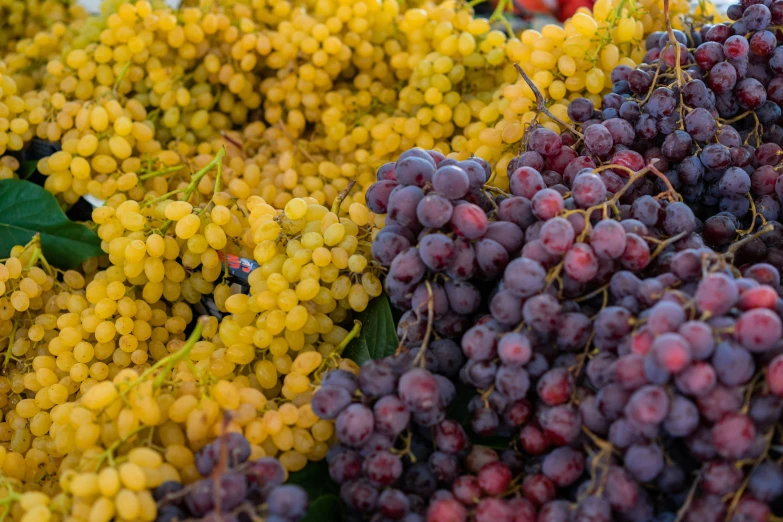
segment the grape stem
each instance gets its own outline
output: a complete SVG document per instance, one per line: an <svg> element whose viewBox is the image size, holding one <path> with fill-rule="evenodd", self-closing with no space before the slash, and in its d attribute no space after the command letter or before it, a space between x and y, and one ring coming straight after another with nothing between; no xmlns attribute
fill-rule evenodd
<svg viewBox="0 0 783 522"><path fill-rule="evenodd" d="M126 63L117 79L113 88L113 94L115 97L118 93L118 89L120 85L129 71L131 64L130 60L126 62Z"/></svg>
<svg viewBox="0 0 783 522"><path fill-rule="evenodd" d="M176 172L183 169L186 166L183 164L168 167L155 171L148 172L139 176L139 180L142 181L174 172Z"/></svg>
<svg viewBox="0 0 783 522"><path fill-rule="evenodd" d="M179 350L161 359L143 373L138 378L119 394L120 398L124 397L138 384L142 382L157 370L163 367L163 371L156 378L154 382L154 387L160 387L171 369L188 355L194 346L201 338L203 329L210 319L206 316L200 316L194 329L185 345Z"/></svg>
<svg viewBox="0 0 783 522"><path fill-rule="evenodd" d="M242 143L238 141L233 138L225 131L220 132L222 138L239 150L240 153L243 159L245 159L244 147Z"/></svg>
<svg viewBox="0 0 783 522"><path fill-rule="evenodd" d="M726 253L726 257L731 257L743 246L749 242L761 236L774 230L775 226L773 223L768 223L760 229L755 233L737 242L732 244L728 249Z"/></svg>
<svg viewBox="0 0 783 522"><path fill-rule="evenodd" d="M342 203L356 184L356 180L351 180L348 184L337 196L333 202L331 208L331 212L338 214L340 207Z"/></svg>
<svg viewBox="0 0 783 522"><path fill-rule="evenodd" d="M0 484L5 490L6 488L5 495L0 501L0 505L3 505L3 510L0 514L0 522L3 522L9 514L11 510L11 505L15 502L19 501L22 497L22 495L14 490L8 479L4 478L0 480Z"/></svg>
<svg viewBox="0 0 783 522"><path fill-rule="evenodd" d="M146 207L167 199L174 195L184 192L187 189L181 188L169 192L151 200L146 201L142 203L141 208L145 208Z"/></svg>
<svg viewBox="0 0 783 522"><path fill-rule="evenodd" d="M225 146L223 146L216 154L212 160L193 175L189 184L184 191L183 201L187 201L196 189L201 179L214 167L218 164L221 163L226 152ZM167 220L160 229L161 235L164 235L168 229L173 224L173 220Z"/></svg>
<svg viewBox="0 0 783 522"><path fill-rule="evenodd" d="M428 293L427 310L427 327L425 333L419 352L413 362L413 366L419 365L424 368L425 362L425 357L428 347L430 336L431 338L434 319L434 298L431 285L429 281L425 281L425 285Z"/></svg>
<svg viewBox="0 0 783 522"><path fill-rule="evenodd" d="M678 512L674 522L680 522L688 510L697 490L697 486L701 478L701 472L696 477L692 484L684 503Z"/></svg>
<svg viewBox="0 0 783 522"><path fill-rule="evenodd" d="M354 325L343 340L336 346L334 350L325 357L317 369L312 373L315 375L320 375L325 368L330 359L336 358L340 356L351 341L358 336L362 328L362 323L358 320L354 320Z"/></svg>
<svg viewBox="0 0 783 522"><path fill-rule="evenodd" d="M518 63L514 63L514 66L522 77L523 79L533 92L536 99L537 108L537 112L543 113L555 122L566 128L581 139L584 138L583 134L570 125L564 122L550 112L545 103L543 96L529 77Z"/></svg>

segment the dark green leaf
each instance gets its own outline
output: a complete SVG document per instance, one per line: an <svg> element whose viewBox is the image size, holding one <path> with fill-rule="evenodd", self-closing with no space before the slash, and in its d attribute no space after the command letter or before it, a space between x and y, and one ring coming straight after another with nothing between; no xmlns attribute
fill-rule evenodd
<svg viewBox="0 0 783 522"><path fill-rule="evenodd" d="M322 460L317 462L310 462L301 470L297 472L291 473L287 482L301 486L308 494L311 501L325 495L336 493L338 489L337 485L329 477L327 460Z"/></svg>
<svg viewBox="0 0 783 522"><path fill-rule="evenodd" d="M96 233L84 226L68 220L53 195L40 186L26 181L9 179L0 181L0 258L8 257L12 246L27 244L36 233L40 233L43 255L50 264L63 268L72 268L84 260L105 253L100 249L101 242Z"/></svg>
<svg viewBox="0 0 783 522"><path fill-rule="evenodd" d="M25 180L31 177L37 170L37 161L31 160L27 160L21 162L17 173L20 178Z"/></svg>
<svg viewBox="0 0 783 522"><path fill-rule="evenodd" d="M360 334L348 345L343 353L343 357L348 358L360 365L370 360L378 359L395 353L399 343L388 297L384 294L371 300L367 308L355 317L363 324Z"/></svg>
<svg viewBox="0 0 783 522"><path fill-rule="evenodd" d="M310 499L310 505L307 513L301 522L341 522L343 519L343 505L337 496L332 494L322 496L314 500Z"/></svg>

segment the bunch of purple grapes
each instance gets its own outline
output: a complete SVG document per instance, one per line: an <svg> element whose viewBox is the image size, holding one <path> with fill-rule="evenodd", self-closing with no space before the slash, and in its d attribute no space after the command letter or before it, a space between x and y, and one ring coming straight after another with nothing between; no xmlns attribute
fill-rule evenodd
<svg viewBox="0 0 783 522"><path fill-rule="evenodd" d="M265 458L249 461L251 449L248 440L239 433L227 433L201 449L195 454L195 464L198 471L204 478L188 485L172 481L165 482L152 491L158 506L156 522L172 522L188 520L198 520L207 522L250 522L261 517L268 522L296 522L306 515L308 504L308 495L300 486L285 483L287 473L277 459Z"/></svg>
<svg viewBox="0 0 783 522"><path fill-rule="evenodd" d="M780 104L783 100L783 49L779 49L774 26L783 22L783 4L779 2L755 2L747 0L729 7L728 16L736 21L714 25L706 24L691 32L673 31L674 42L665 31L648 35L645 62L634 69L621 65L612 72L613 92L603 97L601 110L596 112L588 100L578 100L569 107L569 117L579 124L584 137L585 154L608 160L621 137L622 145L638 152L648 159L657 158L657 166L671 185L706 223L703 239L711 246L722 247L731 243L735 232L747 228L752 221L777 221L780 216L783 181L778 182L783 138ZM648 183L638 187L638 195L650 192ZM635 200L636 194L628 194L628 199Z"/></svg>

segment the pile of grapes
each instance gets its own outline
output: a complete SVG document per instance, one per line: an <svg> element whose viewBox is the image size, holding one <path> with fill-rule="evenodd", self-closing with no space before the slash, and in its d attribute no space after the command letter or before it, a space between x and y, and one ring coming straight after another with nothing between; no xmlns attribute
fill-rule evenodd
<svg viewBox="0 0 783 522"><path fill-rule="evenodd" d="M326 375L311 404L315 414L334 421L338 444L328 453L329 471L351 516L358 520L566 522L655 521L698 522L778 520L783 492L779 423L783 406L783 329L780 278L783 231L778 223L783 186L779 174L783 137L776 74L783 71L774 25L783 21L783 3L742 3L729 7L730 23L654 33L648 38L645 64L614 69L612 92L602 97L600 110L586 98L572 99L561 135L534 122L524 138L523 152L508 163L509 193L487 185L489 166L478 158L460 161L435 152L412 148L379 169L365 199L372 212L386 213L386 224L373 241L372 256L387 269L384 288L400 317L397 354L362 365L357 377L339 369Z"/></svg>
<svg viewBox="0 0 783 522"><path fill-rule="evenodd" d="M335 1L187 2L177 11L156 2L105 0L100 16L50 0L0 0L0 141L0 262L0 521L31 522L394 522L778 522L783 519L783 232L783 32L783 0L741 0L721 16L708 1L691 10L684 0L600 1L563 23L513 35L498 18L480 20L464 2ZM50 212L32 215L39 199Z"/></svg>

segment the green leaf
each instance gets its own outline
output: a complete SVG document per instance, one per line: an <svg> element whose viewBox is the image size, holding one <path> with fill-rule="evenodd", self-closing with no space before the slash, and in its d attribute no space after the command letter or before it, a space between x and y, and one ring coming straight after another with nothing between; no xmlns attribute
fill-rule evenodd
<svg viewBox="0 0 783 522"><path fill-rule="evenodd" d="M17 173L20 178L24 180L29 179L37 170L37 161L31 160L22 161L18 170Z"/></svg>
<svg viewBox="0 0 783 522"><path fill-rule="evenodd" d="M339 498L335 495L323 495L315 500L311 499L309 508L307 513L301 522L342 522L344 513L343 506Z"/></svg>
<svg viewBox="0 0 783 522"><path fill-rule="evenodd" d="M68 220L54 196L40 186L27 181L10 179L0 181L0 258L8 257L13 246L24 245L30 241L36 233L40 234L43 255L50 264L63 268L71 268L88 258L105 254L101 248L101 242L97 234L85 226Z"/></svg>
<svg viewBox="0 0 783 522"><path fill-rule="evenodd" d="M307 492L311 501L325 495L336 493L339 490L337 486L331 479L328 472L328 465L325 459L317 462L309 462L304 469L290 474L287 483L299 485Z"/></svg>
<svg viewBox="0 0 783 522"><path fill-rule="evenodd" d="M388 298L385 294L371 300L367 308L355 317L363 324L359 336L348 344L343 354L343 358L348 358L360 365L370 360L378 359L395 353L399 343L396 332L396 328Z"/></svg>

